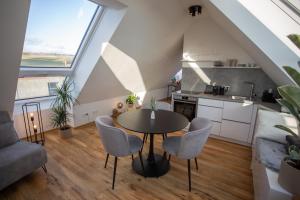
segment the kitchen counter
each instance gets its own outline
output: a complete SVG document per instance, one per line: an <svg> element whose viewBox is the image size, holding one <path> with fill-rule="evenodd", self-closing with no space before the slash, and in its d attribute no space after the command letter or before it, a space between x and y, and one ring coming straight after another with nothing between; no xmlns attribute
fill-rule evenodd
<svg viewBox="0 0 300 200"><path fill-rule="evenodd" d="M258 105L261 109L279 112L281 111L281 106L277 103L262 102L260 99L254 100L253 101L241 99L237 98L238 99L233 99L232 96L226 95L218 95L206 94L202 92L181 91L180 91L176 91L178 92L173 92L173 95L192 96L198 98L202 98L218 100L225 101L235 102L242 103L251 103L251 102Z"/></svg>

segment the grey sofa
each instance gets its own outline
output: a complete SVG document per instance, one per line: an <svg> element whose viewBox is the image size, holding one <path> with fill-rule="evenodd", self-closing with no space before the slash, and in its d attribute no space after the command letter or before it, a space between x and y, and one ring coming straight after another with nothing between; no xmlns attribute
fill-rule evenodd
<svg viewBox="0 0 300 200"><path fill-rule="evenodd" d="M47 154L45 150L41 145L19 140L19 139L13 125L13 122L10 118L9 114L4 111L0 111L0 191L7 186L11 184L41 167L46 171L45 163L47 162Z"/></svg>

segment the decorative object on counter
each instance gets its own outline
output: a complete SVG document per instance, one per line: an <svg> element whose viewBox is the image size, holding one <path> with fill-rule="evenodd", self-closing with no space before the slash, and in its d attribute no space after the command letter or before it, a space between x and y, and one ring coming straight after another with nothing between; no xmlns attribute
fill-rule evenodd
<svg viewBox="0 0 300 200"><path fill-rule="evenodd" d="M223 67L224 65L223 61L214 61L214 64L212 64L216 67Z"/></svg>
<svg viewBox="0 0 300 200"><path fill-rule="evenodd" d="M289 155L283 160L282 160L280 169L278 179L279 184L285 189L291 193L295 195L300 195L299 185L300 181L300 152L299 148L294 145L293 145L289 147L289 152L288 150Z"/></svg>
<svg viewBox="0 0 300 200"><path fill-rule="evenodd" d="M200 15L202 11L202 6L198 5L192 5L194 6L190 6L189 9L189 14L194 17L197 15Z"/></svg>
<svg viewBox="0 0 300 200"><path fill-rule="evenodd" d="M134 108L134 106L138 99L138 95L137 97L136 95L132 93L127 97L126 102L128 109L129 110L135 109Z"/></svg>
<svg viewBox="0 0 300 200"><path fill-rule="evenodd" d="M237 66L238 60L236 59L228 59L227 61L227 65L230 66Z"/></svg>
<svg viewBox="0 0 300 200"><path fill-rule="evenodd" d="M241 67L247 67L247 65L245 64L239 64L236 66Z"/></svg>
<svg viewBox="0 0 300 200"><path fill-rule="evenodd" d="M300 73L292 67L284 66L285 71L289 74L296 84L297 85L286 85L278 87L278 92L282 98L277 100L279 104L287 108L290 113L294 116L297 121L298 134L289 128L285 126L281 125L275 125L275 127L285 131L291 134L294 140L287 139L289 145L288 150L289 156L283 160L282 159L279 175L278 181L283 188L290 192L294 194L300 195L299 185L300 179L300 153L299 148L295 145L289 143L300 141L299 130L300 114L299 116L300 106Z"/></svg>
<svg viewBox="0 0 300 200"><path fill-rule="evenodd" d="M33 142L35 143L44 145L45 141L43 125L40 103L38 102L30 102L22 105L23 118L25 127L26 136L26 140L29 142ZM36 115L33 114L36 113Z"/></svg>
<svg viewBox="0 0 300 200"><path fill-rule="evenodd" d="M155 115L156 105L156 100L153 96L151 99L151 119L155 119Z"/></svg>
<svg viewBox="0 0 300 200"><path fill-rule="evenodd" d="M276 99L274 95L273 89L270 88L270 89L264 91L262 97L262 101L265 102L276 103Z"/></svg>
<svg viewBox="0 0 300 200"><path fill-rule="evenodd" d="M291 34L287 36L300 50L300 35L298 34Z"/></svg>
<svg viewBox="0 0 300 200"><path fill-rule="evenodd" d="M73 104L78 103L79 103L72 95L74 84L73 80L69 77L66 77L61 86L56 86L55 93L56 97L53 102L52 105L51 110L52 112L51 117L51 121L52 125L54 128L58 128L62 138L68 138L72 136L72 130L70 126L68 124L70 121L71 114L69 111L73 105Z"/></svg>
<svg viewBox="0 0 300 200"><path fill-rule="evenodd" d="M221 95L225 95L225 93L229 90L230 86L218 85L215 84L215 83L212 85L206 85L204 93L206 94Z"/></svg>

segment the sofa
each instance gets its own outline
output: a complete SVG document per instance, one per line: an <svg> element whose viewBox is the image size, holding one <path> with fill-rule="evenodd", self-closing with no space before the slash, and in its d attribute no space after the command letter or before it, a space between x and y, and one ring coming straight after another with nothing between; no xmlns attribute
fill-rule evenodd
<svg viewBox="0 0 300 200"><path fill-rule="evenodd" d="M30 143L19 139L16 132L12 121L7 111L0 111L0 191L7 186L15 182L25 176L31 173L42 166L46 173L46 167L45 165L47 161L47 155L46 151L40 144Z"/></svg>
<svg viewBox="0 0 300 200"><path fill-rule="evenodd" d="M274 127L277 124L284 125L290 128L299 134L297 128L297 122L293 116L289 114L285 113L274 112L265 110L259 110L257 116L255 127L253 143L252 150L252 169L254 190L255 200L291 200L294 196L288 192L281 187L278 183L278 173L280 169L281 161L287 154L286 136L288 133Z"/></svg>

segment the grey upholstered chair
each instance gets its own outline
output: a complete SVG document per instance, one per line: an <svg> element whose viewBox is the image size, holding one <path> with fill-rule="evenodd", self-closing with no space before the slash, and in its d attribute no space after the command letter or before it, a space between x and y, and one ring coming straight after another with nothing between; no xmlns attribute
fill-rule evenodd
<svg viewBox="0 0 300 200"><path fill-rule="evenodd" d="M206 142L211 130L212 126L212 122L209 120L205 118L197 118L193 119L190 125L189 131L182 136L175 136L166 138L163 143L163 147L165 151L169 154L169 159L170 161L171 155L173 155L181 159L186 159L188 162L188 173L189 187L189 191L191 191L191 182L190 163L190 159L194 159L195 160L197 171L198 169L197 156L202 150Z"/></svg>
<svg viewBox="0 0 300 200"><path fill-rule="evenodd" d="M106 116L98 116L95 121L98 131L103 144L104 148L107 153L104 167L106 168L107 163L108 161L109 155L111 155L115 157L114 166L113 178L112 189L114 189L115 178L117 165L117 158L120 157L124 157L130 155L131 155L133 160L133 154L137 153L138 151L142 168L144 168L143 163L141 151L140 151L142 147L142 140L138 137L133 135L129 135L123 130L114 126L112 117Z"/></svg>
<svg viewBox="0 0 300 200"><path fill-rule="evenodd" d="M161 110L172 111L172 109L171 104L170 104L166 102L160 101L156 101L156 110ZM148 134L144 134L143 139L143 143L146 143L147 142ZM145 105L141 108L146 109L151 109L151 106L149 105ZM162 135L164 141L165 138L167 138L167 133L166 133Z"/></svg>

